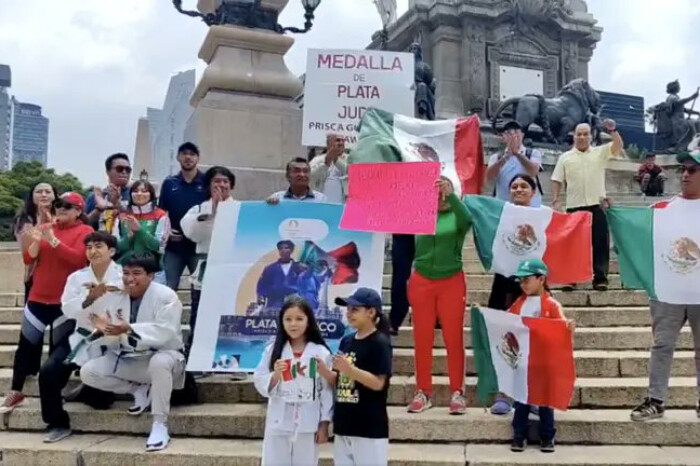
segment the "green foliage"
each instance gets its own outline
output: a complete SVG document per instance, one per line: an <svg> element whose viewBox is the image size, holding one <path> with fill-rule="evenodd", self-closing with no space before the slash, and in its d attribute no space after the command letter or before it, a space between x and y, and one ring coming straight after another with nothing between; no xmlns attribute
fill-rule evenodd
<svg viewBox="0 0 700 466"><path fill-rule="evenodd" d="M643 160L646 158L648 151L645 149L640 149L637 145L633 144L626 148L626 153L628 157L633 160Z"/></svg>
<svg viewBox="0 0 700 466"><path fill-rule="evenodd" d="M46 169L38 162L20 162L15 165L12 170L0 172L0 241L14 241L11 225L13 218L24 203L31 187L38 182L47 182L55 186L59 194L70 191L85 192L81 182L73 174L57 174L54 169Z"/></svg>

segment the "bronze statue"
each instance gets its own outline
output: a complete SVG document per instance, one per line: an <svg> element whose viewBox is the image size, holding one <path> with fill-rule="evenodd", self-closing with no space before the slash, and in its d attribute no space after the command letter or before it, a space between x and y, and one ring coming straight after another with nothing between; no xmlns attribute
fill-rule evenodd
<svg viewBox="0 0 700 466"><path fill-rule="evenodd" d="M700 116L700 112L684 107L691 102L695 102L700 94L700 88L692 95L684 99L679 97L681 86L677 79L667 85L667 91L669 95L665 101L647 110L656 129L655 149L663 151L675 152L685 150L695 134L700 132L700 120L693 120L689 118L694 115Z"/></svg>
<svg viewBox="0 0 700 466"><path fill-rule="evenodd" d="M409 48L409 52L413 53L415 57L415 117L426 120L436 120L435 100L436 84L431 67L423 61L422 48L419 43L413 43Z"/></svg>
<svg viewBox="0 0 700 466"><path fill-rule="evenodd" d="M603 124L599 116L600 108L600 97L585 79L575 79L561 89L555 98L548 99L541 95L533 94L513 98L503 101L492 118L492 126L496 129L500 117L507 108L512 107L512 118L518 122L528 137L537 138L537 134L528 133L529 125L536 124L542 128L543 133L542 142L552 142L559 145L567 141L569 135L579 123L589 123L597 140Z"/></svg>
<svg viewBox="0 0 700 466"><path fill-rule="evenodd" d="M226 24L271 30L278 33L283 33L283 28L277 23L278 15L276 11L263 8L260 3L260 0L247 1L235 0L222 0L219 2L215 12L203 14L198 11L190 10L184 10L182 7L182 0L172 0L174 6L177 11L185 15L192 17L199 18L209 26L216 25L226 25Z"/></svg>

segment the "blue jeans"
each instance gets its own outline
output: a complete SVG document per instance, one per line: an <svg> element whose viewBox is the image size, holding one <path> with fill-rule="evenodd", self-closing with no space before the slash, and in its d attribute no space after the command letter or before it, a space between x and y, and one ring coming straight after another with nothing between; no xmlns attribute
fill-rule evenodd
<svg viewBox="0 0 700 466"><path fill-rule="evenodd" d="M189 270L190 274L193 274L197 266L198 260L197 254L193 252L189 253L166 251L163 260L163 266L165 274L167 286L176 291L178 290L181 278L185 268Z"/></svg>
<svg viewBox="0 0 700 466"><path fill-rule="evenodd" d="M513 440L520 441L527 439L530 425L529 420L530 410L530 406L515 401L514 406L515 411L512 423L513 431ZM546 407L539 407L539 435L541 441L547 441L554 440L556 433L556 429L554 425L554 412L552 408Z"/></svg>

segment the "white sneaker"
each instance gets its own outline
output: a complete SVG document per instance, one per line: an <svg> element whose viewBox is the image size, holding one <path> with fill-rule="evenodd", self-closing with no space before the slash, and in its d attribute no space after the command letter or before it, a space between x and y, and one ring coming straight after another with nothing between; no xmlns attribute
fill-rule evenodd
<svg viewBox="0 0 700 466"><path fill-rule="evenodd" d="M133 416L137 416L141 414L150 408L150 384L139 385L133 394L134 398L134 405L128 408L128 414Z"/></svg>
<svg viewBox="0 0 700 466"><path fill-rule="evenodd" d="M154 421L152 427L151 432L147 441L146 450L149 452L162 450L166 448L169 444L170 438L168 431L167 425L161 422Z"/></svg>

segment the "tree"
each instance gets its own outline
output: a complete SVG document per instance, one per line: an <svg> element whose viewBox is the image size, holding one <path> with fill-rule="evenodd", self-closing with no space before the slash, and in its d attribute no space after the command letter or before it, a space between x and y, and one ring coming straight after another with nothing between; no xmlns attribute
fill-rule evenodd
<svg viewBox="0 0 700 466"><path fill-rule="evenodd" d="M12 222L14 217L25 202L31 188L36 182L46 182L52 184L57 190L59 194L71 191L82 193L85 191L80 180L71 174L57 174L54 169L46 169L38 162L19 162L9 171L0 172L0 241L14 241L12 230Z"/></svg>

